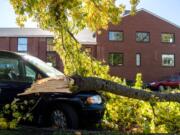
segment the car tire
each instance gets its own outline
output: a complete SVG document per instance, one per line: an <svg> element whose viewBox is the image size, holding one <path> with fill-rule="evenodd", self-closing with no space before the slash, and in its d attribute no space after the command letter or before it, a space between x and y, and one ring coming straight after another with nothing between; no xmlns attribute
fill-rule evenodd
<svg viewBox="0 0 180 135"><path fill-rule="evenodd" d="M162 85L159 85L158 88L159 91L164 91L165 89L166 88Z"/></svg>
<svg viewBox="0 0 180 135"><path fill-rule="evenodd" d="M79 121L77 113L73 107L67 104L61 104L63 105L59 105L55 107L52 110L50 114L50 123L51 121L50 125L52 128L65 129L77 129L79 125Z"/></svg>

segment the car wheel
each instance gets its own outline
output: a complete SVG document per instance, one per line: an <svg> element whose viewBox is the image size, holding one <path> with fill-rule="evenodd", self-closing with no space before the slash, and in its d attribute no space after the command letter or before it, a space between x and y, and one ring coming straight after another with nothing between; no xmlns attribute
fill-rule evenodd
<svg viewBox="0 0 180 135"><path fill-rule="evenodd" d="M64 104L56 107L52 110L50 118L51 122L51 126L52 128L67 129L77 129L79 124L78 121L78 116L75 110L70 105Z"/></svg>
<svg viewBox="0 0 180 135"><path fill-rule="evenodd" d="M165 87L163 85L159 85L158 90L160 91L164 91L165 89Z"/></svg>

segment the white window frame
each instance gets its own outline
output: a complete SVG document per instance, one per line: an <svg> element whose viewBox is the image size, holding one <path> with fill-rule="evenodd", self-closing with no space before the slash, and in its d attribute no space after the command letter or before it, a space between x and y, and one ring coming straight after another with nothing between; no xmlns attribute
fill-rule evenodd
<svg viewBox="0 0 180 135"><path fill-rule="evenodd" d="M123 66L124 62L124 53L114 52L110 52L108 55L108 62L110 66ZM114 62L114 55L120 55L118 57L120 58L120 62L116 64ZM111 58L112 56L112 63L111 61L110 57Z"/></svg>
<svg viewBox="0 0 180 135"><path fill-rule="evenodd" d="M28 38L24 37L20 37L19 39L18 37L18 51L21 52L27 52L28 48Z"/></svg>
<svg viewBox="0 0 180 135"><path fill-rule="evenodd" d="M108 34L109 41L123 41L123 32L121 31L109 31L109 36ZM116 38L117 37L116 34L120 34L121 38L120 36L120 39Z"/></svg>
<svg viewBox="0 0 180 135"><path fill-rule="evenodd" d="M136 66L141 66L141 54L140 53L136 53Z"/></svg>
<svg viewBox="0 0 180 135"><path fill-rule="evenodd" d="M162 59L162 66L165 67L174 67L175 65L175 54L163 54L161 55ZM165 60L169 62L167 63L166 64L164 59L165 59L165 58L170 60Z"/></svg>
<svg viewBox="0 0 180 135"><path fill-rule="evenodd" d="M136 31L136 42L149 43L150 41L150 32L142 32L138 31L137 33ZM141 40L138 40L139 39Z"/></svg>
<svg viewBox="0 0 180 135"><path fill-rule="evenodd" d="M55 44L53 42L54 39L49 37L47 39L47 52L54 52L55 51L54 48Z"/></svg>
<svg viewBox="0 0 180 135"><path fill-rule="evenodd" d="M175 34L173 33L161 33L161 42L164 43L169 43L170 44L175 43ZM172 36L173 37L168 39L170 40L165 39L163 42L163 37L164 35L167 39L168 35Z"/></svg>

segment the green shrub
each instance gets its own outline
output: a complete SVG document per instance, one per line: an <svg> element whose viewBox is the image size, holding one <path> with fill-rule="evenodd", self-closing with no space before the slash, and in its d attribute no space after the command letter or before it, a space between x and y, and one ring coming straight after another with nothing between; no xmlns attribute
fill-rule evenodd
<svg viewBox="0 0 180 135"><path fill-rule="evenodd" d="M31 109L32 107L35 103L35 101L31 100L28 102L27 100L21 101L20 101L17 99L16 99L10 104L6 104L2 109L0 112L0 129L12 129L16 128L19 122L25 120L32 120L32 115L31 115L28 113Z"/></svg>
<svg viewBox="0 0 180 135"><path fill-rule="evenodd" d="M141 101L134 99L127 98L110 94L109 93L109 98L106 105L106 109L104 117L103 124L104 128L120 130L121 131L128 132L132 132L153 133L176 133L180 132L180 105L179 103L171 102L163 102L161 103L159 102L153 105L152 105L148 102Z"/></svg>
<svg viewBox="0 0 180 135"><path fill-rule="evenodd" d="M106 105L106 109L105 114L103 120L103 128L117 130L119 130L123 132L128 132L149 133L176 133L180 132L180 104L175 102L147 102L129 98L124 97L115 95L114 94L106 93L107 102ZM142 89L142 85L143 83L142 78L142 74L138 73L136 76L136 82L134 87L137 89ZM176 92L180 92L180 90L176 90Z"/></svg>
<svg viewBox="0 0 180 135"><path fill-rule="evenodd" d="M136 80L134 88L138 89L142 89L143 86L142 75L141 73L137 73L136 75L136 79L134 80Z"/></svg>

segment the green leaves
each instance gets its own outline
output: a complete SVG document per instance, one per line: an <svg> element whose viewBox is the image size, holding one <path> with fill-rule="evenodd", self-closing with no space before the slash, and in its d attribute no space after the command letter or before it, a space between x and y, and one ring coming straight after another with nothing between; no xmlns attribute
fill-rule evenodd
<svg viewBox="0 0 180 135"><path fill-rule="evenodd" d="M68 26L69 28L78 29L79 31L87 27L94 31L96 31L102 29L107 29L109 23L117 24L121 19L123 13L125 9L125 5L120 4L122 5L117 6L114 0L70 0L72 1L62 0L59 1L55 0L23 0L25 1L17 0L10 0L10 1L13 6L15 11L18 16L17 22L21 27L22 25L26 20L21 18L27 18L32 17L33 19L34 20L38 22L40 27L44 29L49 29L47 30L53 31L63 26L64 28ZM131 0L132 7L133 11L134 11L137 5L138 1L139 0Z"/></svg>
<svg viewBox="0 0 180 135"><path fill-rule="evenodd" d="M142 89L143 86L142 75L141 73L137 73L136 76L136 80L134 88L138 89Z"/></svg>
<svg viewBox="0 0 180 135"><path fill-rule="evenodd" d="M179 103L169 102L156 102L156 104L153 104L153 109L151 104L147 102L127 98L118 96L111 94L109 94L110 98L108 98L108 103L107 101L106 109L103 122L104 128L113 129L117 129L121 131L128 132L155 133L179 133L180 131L180 105Z"/></svg>
<svg viewBox="0 0 180 135"><path fill-rule="evenodd" d="M32 121L33 118L30 112L32 108L36 102L33 100L26 101L28 100L21 101L17 99L15 99L11 104L7 104L4 106L0 112L0 129L13 129L17 127L17 125L20 121L24 121L27 120Z"/></svg>

